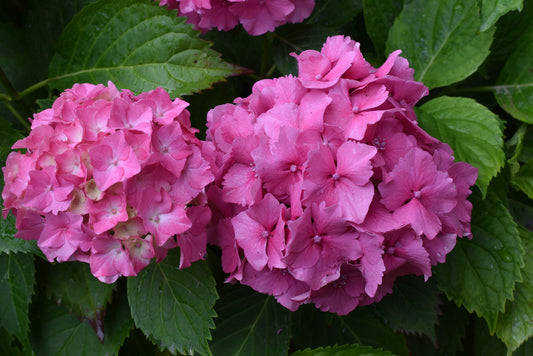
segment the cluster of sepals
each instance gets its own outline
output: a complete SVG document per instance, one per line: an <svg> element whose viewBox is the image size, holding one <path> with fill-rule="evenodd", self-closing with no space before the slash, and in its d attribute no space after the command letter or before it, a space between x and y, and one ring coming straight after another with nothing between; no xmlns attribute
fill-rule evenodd
<svg viewBox="0 0 533 356"><path fill-rule="evenodd" d="M208 237L222 249L222 269L229 274L228 281L238 281L260 292L272 295L285 307L295 311L302 303L314 303L320 310L346 314L358 306L375 302L391 291L396 277L409 274L431 276L431 266L445 261L446 254L455 246L457 236L470 236L471 203L467 200L477 176L477 169L464 162L454 163L451 147L429 135L418 126L413 107L428 91L424 85L413 80L413 71L398 50L393 52L380 68L373 68L362 56L358 44L348 37L336 36L329 38L320 51L308 50L293 56L298 60L299 75L261 80L254 85L251 96L212 109L208 114L207 138L214 143L217 151L214 183L206 192L212 209L214 225Z"/></svg>
<svg viewBox="0 0 533 356"><path fill-rule="evenodd" d="M13 152L8 156L4 173L5 185L2 195L5 204L4 219L10 208L16 216L17 238L36 239L39 247L50 261L67 261L76 260L89 263L93 274L102 282L112 283L120 276L134 276L155 257L159 261L165 257L169 249L179 246L181 251L180 268L204 257L206 244L205 228L211 216L205 197L205 188L213 179L209 164L203 157L204 144L194 136L197 130L191 128L186 102L180 99L172 101L167 92L161 88L135 96L130 90L119 91L111 82L105 85L77 84L62 93L51 108L34 115L29 136L15 143L14 148L25 152Z"/></svg>
<svg viewBox="0 0 533 356"><path fill-rule="evenodd" d="M193 0L160 0L161 7L165 5L170 9L178 9L178 16L185 16L189 18L187 22L194 25L197 30L207 31L216 28L221 31L229 31L235 27L240 23L249 34L254 35L260 35L272 31L277 27L287 23L298 23L309 17L315 5L314 0Z"/></svg>

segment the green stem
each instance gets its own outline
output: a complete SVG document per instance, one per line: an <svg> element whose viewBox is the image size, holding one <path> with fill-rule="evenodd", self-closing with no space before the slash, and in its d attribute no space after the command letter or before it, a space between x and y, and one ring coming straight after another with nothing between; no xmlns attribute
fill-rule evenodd
<svg viewBox="0 0 533 356"><path fill-rule="evenodd" d="M22 92L18 93L18 98L21 98L29 94L34 91L39 89L47 85L48 85L48 83L58 78L48 78L31 86L23 90Z"/></svg>
<svg viewBox="0 0 533 356"><path fill-rule="evenodd" d="M17 92L7 77L2 69L0 67L0 82L10 96L12 101L13 100L17 100L18 98L18 94Z"/></svg>
<svg viewBox="0 0 533 356"><path fill-rule="evenodd" d="M26 121L13 107L9 102L5 102L5 104L7 107L22 125L29 131L31 130L31 127L27 119Z"/></svg>

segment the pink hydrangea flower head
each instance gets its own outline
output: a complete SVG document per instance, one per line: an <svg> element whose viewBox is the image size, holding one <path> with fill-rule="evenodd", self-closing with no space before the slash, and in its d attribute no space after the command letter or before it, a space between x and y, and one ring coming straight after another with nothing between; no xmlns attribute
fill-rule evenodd
<svg viewBox="0 0 533 356"><path fill-rule="evenodd" d="M413 70L397 50L377 69L364 60L359 44L346 36L329 37L320 51L309 50L292 56L298 61L299 75L257 81L249 96L214 108L208 113L207 140L213 144L216 158L211 161L215 182L208 190L209 203L213 212L209 240L221 248L222 269L229 274L227 281L245 284L262 293L273 295L279 303L294 311L303 303L312 303L321 310L345 315L358 306L377 302L392 291L396 277L413 274L430 278L432 265L443 262L459 237L470 235L471 204L467 200L477 176L477 170L468 164L454 161L452 149L419 128L413 107L428 91L424 85L413 80ZM283 13L286 1L278 1L278 13ZM242 0L239 9L244 12L247 5Z"/></svg>
<svg viewBox="0 0 533 356"><path fill-rule="evenodd" d="M50 108L34 115L30 135L14 144L13 148L26 151L10 153L4 168L5 185L2 194L5 206L4 217L10 209L16 217L17 237L25 239L35 239L48 260L61 262L74 260L89 263L93 274L103 282L111 283L121 276L134 276L156 256L159 261L168 250L179 246L182 253L180 267L186 267L204 256L207 242L206 227L211 214L205 198L205 187L215 179L209 162L204 156L204 152L214 155L214 150L204 149L202 142L194 136L197 130L191 127L186 102L180 99L171 100L168 94L161 88L136 96L128 90L119 91L110 81L107 85L77 84L63 92Z"/></svg>
<svg viewBox="0 0 533 356"><path fill-rule="evenodd" d="M160 6L167 6L169 10L178 9L178 15L188 17L188 22L195 25L195 29L206 31L216 28L221 31L229 31L240 23L248 33L255 36L273 31L277 27L287 23L298 23L309 17L314 7L314 0L160 0Z"/></svg>

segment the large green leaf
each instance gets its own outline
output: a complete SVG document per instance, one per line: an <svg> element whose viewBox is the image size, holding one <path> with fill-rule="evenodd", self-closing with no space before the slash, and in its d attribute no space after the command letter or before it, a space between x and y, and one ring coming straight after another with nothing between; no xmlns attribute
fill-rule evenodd
<svg viewBox="0 0 533 356"><path fill-rule="evenodd" d="M51 266L43 278L43 283L47 293L66 307L69 311L73 311L79 315L97 324L103 317L106 305L110 302L115 284L106 284L99 281L91 274L89 265L85 263L75 262L67 262Z"/></svg>
<svg viewBox="0 0 533 356"><path fill-rule="evenodd" d="M215 282L208 269L205 261L196 262L190 267L182 270L178 269L180 259L174 250L160 263L153 263L140 272L138 276L128 278L128 298L135 323L146 335L162 347L167 347L172 353L179 352L192 354L195 350L204 355L211 355L207 340L211 340L210 329L214 328L213 318L216 314L213 307L218 296L215 287Z"/></svg>
<svg viewBox="0 0 533 356"><path fill-rule="evenodd" d="M290 312L275 301L273 297L257 293L247 287L238 285L225 285L220 290L221 298L217 304L215 309L218 315L211 348L214 355L238 355L243 356L266 355L287 355L291 333L290 328Z"/></svg>
<svg viewBox="0 0 533 356"><path fill-rule="evenodd" d="M490 181L499 171L504 164L505 155L503 149L503 134L498 117L484 106L469 98L443 96L429 101L420 107L418 120L421 127L433 136L449 144L454 150L455 158L460 161L466 161L479 169L477 183L484 192Z"/></svg>
<svg viewBox="0 0 533 356"><path fill-rule="evenodd" d="M70 87L77 82L104 83L111 80L118 86L130 89L136 93L154 89L159 86L169 91L172 96L178 96L208 88L213 83L236 73L237 68L222 61L217 53L209 49L211 43L198 39L198 31L193 31L191 26L185 23L185 19L149 0L100 0L83 8L65 29L57 45L56 53L50 65L50 76L56 78L49 84L54 88L62 90Z"/></svg>
<svg viewBox="0 0 533 356"><path fill-rule="evenodd" d="M314 349L308 349L295 352L290 356L371 356L392 356L392 353L380 349L376 349L366 346L362 346L355 344L351 345L345 345L322 348Z"/></svg>
<svg viewBox="0 0 533 356"><path fill-rule="evenodd" d="M68 356L75 355L84 356L107 355L118 355L120 348L133 325L129 312L128 305L125 294L119 296L112 308L107 311L104 326L103 343L99 338L94 330L86 320L81 320L74 314L69 313L64 307L44 298L35 306L33 313L31 339L32 344L37 356Z"/></svg>
<svg viewBox="0 0 533 356"><path fill-rule="evenodd" d="M523 251L517 227L506 207L490 190L485 200L473 197L472 232L473 236L471 240L459 239L454 249L447 257L446 263L437 266L435 275L441 288L449 298L455 301L457 305L464 305L469 312L475 311L477 315L484 318L487 322L491 333L495 332L498 314L503 311L507 300L512 300L515 283L521 281L520 269L523 265L522 255Z"/></svg>
<svg viewBox="0 0 533 356"><path fill-rule="evenodd" d="M402 334L396 333L379 318L368 307L359 307L346 316L339 316L335 314L321 312L311 305L303 305L293 315L292 338L291 342L293 346L299 349L303 349L309 347L314 348L327 345L332 346L338 344L358 344L381 348L388 350L399 356L406 356L410 353L407 348L406 341Z"/></svg>
<svg viewBox="0 0 533 356"><path fill-rule="evenodd" d="M517 283L514 295L514 300L506 302L505 313L500 314L496 328L496 334L506 345L510 352L514 351L523 343L533 335L533 233L523 227L519 227L520 234L525 251L524 258L524 267L522 270L522 283Z"/></svg>
<svg viewBox="0 0 533 356"><path fill-rule="evenodd" d="M0 254L0 327L4 327L10 334L15 334L21 343L28 345L29 318L28 317L29 306L33 292L35 281L35 277L34 258L32 254L20 254Z"/></svg>
<svg viewBox="0 0 533 356"><path fill-rule="evenodd" d="M437 316L439 300L438 296L439 292L432 278L426 283L422 277L416 277L410 276L398 279L395 283L392 294L385 296L381 302L377 303L374 307L377 313L397 332L424 334L436 341L435 326L437 323Z"/></svg>
<svg viewBox="0 0 533 356"><path fill-rule="evenodd" d="M439 97L428 102L421 106L418 119L421 127L433 136L450 145L454 151L455 158L459 161L465 161L478 168L478 175L477 184L484 194L491 179L498 173L505 162L505 155L503 149L503 133L498 121L498 117L485 107L471 99L456 97Z"/></svg>
<svg viewBox="0 0 533 356"><path fill-rule="evenodd" d="M385 51L385 45L388 35L389 30L393 24L395 19L403 7L403 0L363 0L364 10L364 16L365 24L369 37L371 38L377 53L381 56Z"/></svg>
<svg viewBox="0 0 533 356"><path fill-rule="evenodd" d="M415 0L405 5L390 31L387 43L387 53L400 48L415 70L415 79L424 82L430 89L454 83L463 79L474 73L488 55L493 36L494 28L481 33L478 32L481 24L478 7L475 0Z"/></svg>
<svg viewBox="0 0 533 356"><path fill-rule="evenodd" d="M520 40L518 47L509 57L501 71L495 87L495 96L500 106L515 118L533 125L533 73L531 69L533 66L533 33L524 35Z"/></svg>
<svg viewBox="0 0 533 356"><path fill-rule="evenodd" d="M481 0L481 17L482 23L479 31L484 31L496 23L497 20L503 15L512 10L521 10L523 6L523 0Z"/></svg>

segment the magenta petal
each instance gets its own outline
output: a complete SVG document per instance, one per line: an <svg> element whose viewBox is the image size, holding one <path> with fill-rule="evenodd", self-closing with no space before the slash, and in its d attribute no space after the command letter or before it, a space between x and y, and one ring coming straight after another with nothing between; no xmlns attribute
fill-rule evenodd
<svg viewBox="0 0 533 356"><path fill-rule="evenodd" d="M243 250L246 258L252 267L258 271L264 268L268 261L268 257L266 251L268 232L263 225L248 216L247 212L242 212L232 219L232 223L235 234L235 239L237 243ZM265 231L267 231L267 236L263 236Z"/></svg>

